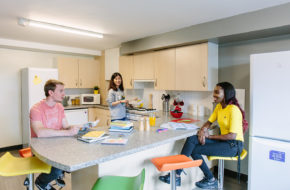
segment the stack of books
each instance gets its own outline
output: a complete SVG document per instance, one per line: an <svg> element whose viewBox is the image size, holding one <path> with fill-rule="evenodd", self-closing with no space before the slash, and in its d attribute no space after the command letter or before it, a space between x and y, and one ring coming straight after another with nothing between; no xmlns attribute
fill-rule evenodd
<svg viewBox="0 0 290 190"><path fill-rule="evenodd" d="M79 140L89 143L100 141L105 139L109 137L109 135L104 133L106 132L104 131L89 131L89 132L83 135L78 137L78 141Z"/></svg>
<svg viewBox="0 0 290 190"><path fill-rule="evenodd" d="M130 133L133 129L133 123L130 121L116 120L112 122L111 122L109 130L111 132L115 132Z"/></svg>

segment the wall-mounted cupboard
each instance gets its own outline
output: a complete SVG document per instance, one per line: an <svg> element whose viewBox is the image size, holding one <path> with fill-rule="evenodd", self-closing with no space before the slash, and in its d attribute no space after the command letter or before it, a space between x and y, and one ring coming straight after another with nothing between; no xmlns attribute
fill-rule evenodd
<svg viewBox="0 0 290 190"><path fill-rule="evenodd" d="M133 87L133 81L134 71L133 56L120 56L119 59L119 71L122 75L124 88L128 89L132 89Z"/></svg>
<svg viewBox="0 0 290 190"><path fill-rule="evenodd" d="M96 60L83 58L63 57L59 57L58 56L57 61L59 76L59 80L63 82L64 82L66 88L92 88L95 86L100 84L99 78L100 74L100 63Z"/></svg>
<svg viewBox="0 0 290 190"><path fill-rule="evenodd" d="M218 45L213 43L203 43L194 45L180 47L139 54L120 57L120 63L119 67L124 79L125 88L133 88L133 80L155 80L155 89L160 90L198 91L205 91L212 90L218 81Z"/></svg>

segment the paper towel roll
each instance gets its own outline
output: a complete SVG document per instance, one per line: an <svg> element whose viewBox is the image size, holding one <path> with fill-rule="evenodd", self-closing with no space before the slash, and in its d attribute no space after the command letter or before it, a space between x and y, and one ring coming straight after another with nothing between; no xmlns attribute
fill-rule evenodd
<svg viewBox="0 0 290 190"><path fill-rule="evenodd" d="M198 111L197 108L197 104L193 104L191 105L192 109L192 115L197 116Z"/></svg>
<svg viewBox="0 0 290 190"><path fill-rule="evenodd" d="M200 116L204 116L205 112L205 109L203 105L198 105L198 109L197 113L198 111L197 115Z"/></svg>

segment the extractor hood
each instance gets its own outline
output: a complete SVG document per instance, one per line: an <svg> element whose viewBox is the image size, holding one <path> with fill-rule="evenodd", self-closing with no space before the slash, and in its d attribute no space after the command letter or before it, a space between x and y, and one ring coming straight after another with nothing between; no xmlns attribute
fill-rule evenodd
<svg viewBox="0 0 290 190"><path fill-rule="evenodd" d="M134 83L134 87L132 88L137 89L152 88L154 88L155 80L143 80L137 79L139 80L134 79L133 81Z"/></svg>

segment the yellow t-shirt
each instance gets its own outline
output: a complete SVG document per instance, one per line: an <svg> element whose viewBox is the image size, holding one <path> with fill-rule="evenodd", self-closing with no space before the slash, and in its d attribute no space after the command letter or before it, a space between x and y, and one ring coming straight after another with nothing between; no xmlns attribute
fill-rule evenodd
<svg viewBox="0 0 290 190"><path fill-rule="evenodd" d="M235 105L231 105L225 106L227 107L223 109L220 103L216 106L216 107L212 114L208 120L208 121L212 123L216 121L216 119L220 127L221 133L221 135L224 135L230 133L236 133L237 135L235 140L245 141L244 140L243 136L243 132L242 121L243 121L242 114L239 108Z"/></svg>

